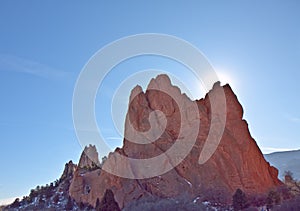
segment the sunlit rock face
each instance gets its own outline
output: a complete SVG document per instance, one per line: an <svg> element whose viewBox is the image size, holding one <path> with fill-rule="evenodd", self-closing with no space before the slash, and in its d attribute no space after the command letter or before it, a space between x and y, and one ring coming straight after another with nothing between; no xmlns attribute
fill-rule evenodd
<svg viewBox="0 0 300 211"><path fill-rule="evenodd" d="M81 155L78 165L78 167L84 169L82 168L90 169L97 168L95 167L100 166L99 158L98 157L98 153L95 146L94 145L90 145L85 147L83 153Z"/></svg>
<svg viewBox="0 0 300 211"><path fill-rule="evenodd" d="M238 187L247 194L257 194L264 193L281 184L277 177L279 171L266 162L254 139L250 135L247 122L243 118L243 109L236 96L229 85L221 86L217 82L203 99L192 101L176 87L172 85L167 75L160 75L151 80L145 93L138 85L132 91L125 124L125 136L122 148L118 148L108 156L107 162L112 166L124 166L124 171L129 171L134 175L140 175L139 169L135 168L122 161L117 159L117 154L137 159L145 159L157 156L171 148L174 143L179 138L180 128L193 130L197 131L195 143L185 158L171 170L161 175L145 179L128 179L112 175L101 169L94 170L82 173L78 167L70 186L70 195L77 201L95 205L97 198L101 199L107 189L111 189L117 202L121 208L130 202L137 199L151 195L162 197L174 197L184 193L192 198L214 192L228 193L229 199ZM207 138L212 122L219 124L217 117L212 120L212 116L226 115L225 128L219 144L216 150L208 161L203 164L199 164L199 157ZM155 141L144 144L133 143L125 137L136 137L139 132L148 132L151 128L149 114L156 109L164 113L164 118L155 116L157 125L154 129L164 128L160 137ZM226 105L226 114L211 109L211 101L218 102L222 88L225 94L226 102L217 104L216 108L222 109ZM201 121L198 128L190 127L190 125L197 117ZM78 166L90 165L89 161L82 161L83 155ZM197 105L198 112L192 111L191 106L193 102ZM184 106L184 112L180 111L178 103ZM169 163L157 163L157 165L170 165L173 161ZM152 139L150 132L144 139ZM167 94L156 89L168 90ZM177 102L172 98L176 96Z"/></svg>

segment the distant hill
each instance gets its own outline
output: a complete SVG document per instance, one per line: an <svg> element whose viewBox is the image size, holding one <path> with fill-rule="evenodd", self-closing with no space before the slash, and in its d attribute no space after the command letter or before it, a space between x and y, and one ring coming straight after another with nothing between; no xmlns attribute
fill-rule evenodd
<svg viewBox="0 0 300 211"><path fill-rule="evenodd" d="M296 150L294 151L276 152L264 155L266 160L272 165L276 167L279 171L279 178L283 178L284 172L289 170L290 171L293 173L293 177L298 180L300 180L300 150Z"/></svg>

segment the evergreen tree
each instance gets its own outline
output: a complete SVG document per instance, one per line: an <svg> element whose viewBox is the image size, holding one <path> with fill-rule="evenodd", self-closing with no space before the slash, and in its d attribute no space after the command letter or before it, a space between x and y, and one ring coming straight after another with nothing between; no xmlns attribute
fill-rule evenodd
<svg viewBox="0 0 300 211"><path fill-rule="evenodd" d="M97 199L96 204L96 211L121 211L117 203L114 198L114 195L112 191L113 190L107 189L100 203L99 204L99 199Z"/></svg>
<svg viewBox="0 0 300 211"><path fill-rule="evenodd" d="M243 210L245 207L246 209L247 199L245 194L241 189L237 189L234 195L233 196L233 207L235 211Z"/></svg>
<svg viewBox="0 0 300 211"><path fill-rule="evenodd" d="M276 204L276 205L280 203L281 199L279 194L278 193L274 191L270 191L269 193L266 202L267 200L267 209L269 209L273 208L274 205Z"/></svg>
<svg viewBox="0 0 300 211"><path fill-rule="evenodd" d="M82 202L80 202L79 207L80 210L84 210L85 208L85 204Z"/></svg>
<svg viewBox="0 0 300 211"><path fill-rule="evenodd" d="M96 201L96 206L95 207L96 211L100 210L100 201L98 197Z"/></svg>
<svg viewBox="0 0 300 211"><path fill-rule="evenodd" d="M59 201L59 196L60 195L56 194L53 199L53 201L56 205Z"/></svg>
<svg viewBox="0 0 300 211"><path fill-rule="evenodd" d="M65 206L65 209L68 210L68 211L73 209L73 201L69 195L67 203Z"/></svg>
<svg viewBox="0 0 300 211"><path fill-rule="evenodd" d="M14 202L9 206L13 208L18 208L20 206L20 202L19 198L16 198Z"/></svg>
<svg viewBox="0 0 300 211"><path fill-rule="evenodd" d="M285 171L284 176L285 183L286 182L294 182L293 173L290 171Z"/></svg>

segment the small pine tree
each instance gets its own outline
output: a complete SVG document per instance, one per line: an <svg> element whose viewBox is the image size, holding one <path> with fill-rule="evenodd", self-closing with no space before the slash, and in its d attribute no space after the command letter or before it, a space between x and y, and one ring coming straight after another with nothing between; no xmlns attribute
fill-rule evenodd
<svg viewBox="0 0 300 211"><path fill-rule="evenodd" d="M80 202L79 206L80 210L84 210L85 208L85 204L82 202Z"/></svg>
<svg viewBox="0 0 300 211"><path fill-rule="evenodd" d="M90 211L88 210L93 210L95 208L93 206L89 204L88 206L87 204L87 210Z"/></svg>
<svg viewBox="0 0 300 211"><path fill-rule="evenodd" d="M114 195L112 191L113 190L107 189L100 203L99 204L99 199L97 199L96 204L96 211L121 211L117 203L114 198ZM98 203L98 207L97 205Z"/></svg>
<svg viewBox="0 0 300 211"><path fill-rule="evenodd" d="M285 170L284 175L285 182L294 182L293 173L290 171L286 171Z"/></svg>
<svg viewBox="0 0 300 211"><path fill-rule="evenodd" d="M278 193L274 191L270 191L266 200L267 204L267 209L272 209L275 204L276 204L276 205L280 203L281 199L279 193Z"/></svg>
<svg viewBox="0 0 300 211"><path fill-rule="evenodd" d="M65 206L65 209L68 210L68 211L73 209L73 201L69 195L67 203Z"/></svg>
<svg viewBox="0 0 300 211"><path fill-rule="evenodd" d="M20 202L19 198L16 198L14 202L9 206L13 208L18 208L20 206Z"/></svg>
<svg viewBox="0 0 300 211"><path fill-rule="evenodd" d="M245 193L240 189L237 189L234 195L233 196L233 204L232 204L235 211L244 210L242 209L246 208L247 200Z"/></svg>
<svg viewBox="0 0 300 211"><path fill-rule="evenodd" d="M54 183L54 185L56 188L59 184L59 180L57 178Z"/></svg>
<svg viewBox="0 0 300 211"><path fill-rule="evenodd" d="M31 199L32 199L38 195L38 191L37 193L34 189L31 189L29 196Z"/></svg>
<svg viewBox="0 0 300 211"><path fill-rule="evenodd" d="M100 209L100 201L98 197L96 201L96 206L95 207L96 211L99 211Z"/></svg>
<svg viewBox="0 0 300 211"><path fill-rule="evenodd" d="M53 201L56 205L59 201L59 196L60 195L56 194L53 199Z"/></svg>
<svg viewBox="0 0 300 211"><path fill-rule="evenodd" d="M102 157L102 161L101 164L103 165L106 160L107 160L107 156L103 156L105 157Z"/></svg>

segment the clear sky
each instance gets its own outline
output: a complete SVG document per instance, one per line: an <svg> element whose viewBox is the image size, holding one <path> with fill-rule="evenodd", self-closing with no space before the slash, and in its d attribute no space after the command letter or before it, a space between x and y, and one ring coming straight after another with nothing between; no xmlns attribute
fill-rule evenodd
<svg viewBox="0 0 300 211"><path fill-rule="evenodd" d="M258 0L240 1L124 1L80 1L13 1L5 0L0 3L0 125L0 202L5 199L28 194L31 188L51 182L58 178L61 174L65 163L70 160L78 162L82 148L78 142L73 128L72 115L72 98L75 82L81 70L90 57L103 46L122 37L139 33L163 33L173 35L186 40L201 50L226 82L230 81L245 111L245 118L248 122L252 135L264 152L300 148L300 101L299 97L300 63L300 4L298 0L276 1L262 1ZM174 64L167 65L169 61L161 61L157 58L149 58L145 62L143 58L130 61L122 67L131 74L135 71L149 68L167 70L180 78L181 68ZM117 76L107 78L107 86L122 80L121 75L115 74ZM112 135L115 145L120 144L119 137ZM119 108L126 112L126 101ZM100 112L101 102L96 101ZM103 126L110 129L110 122Z"/></svg>

